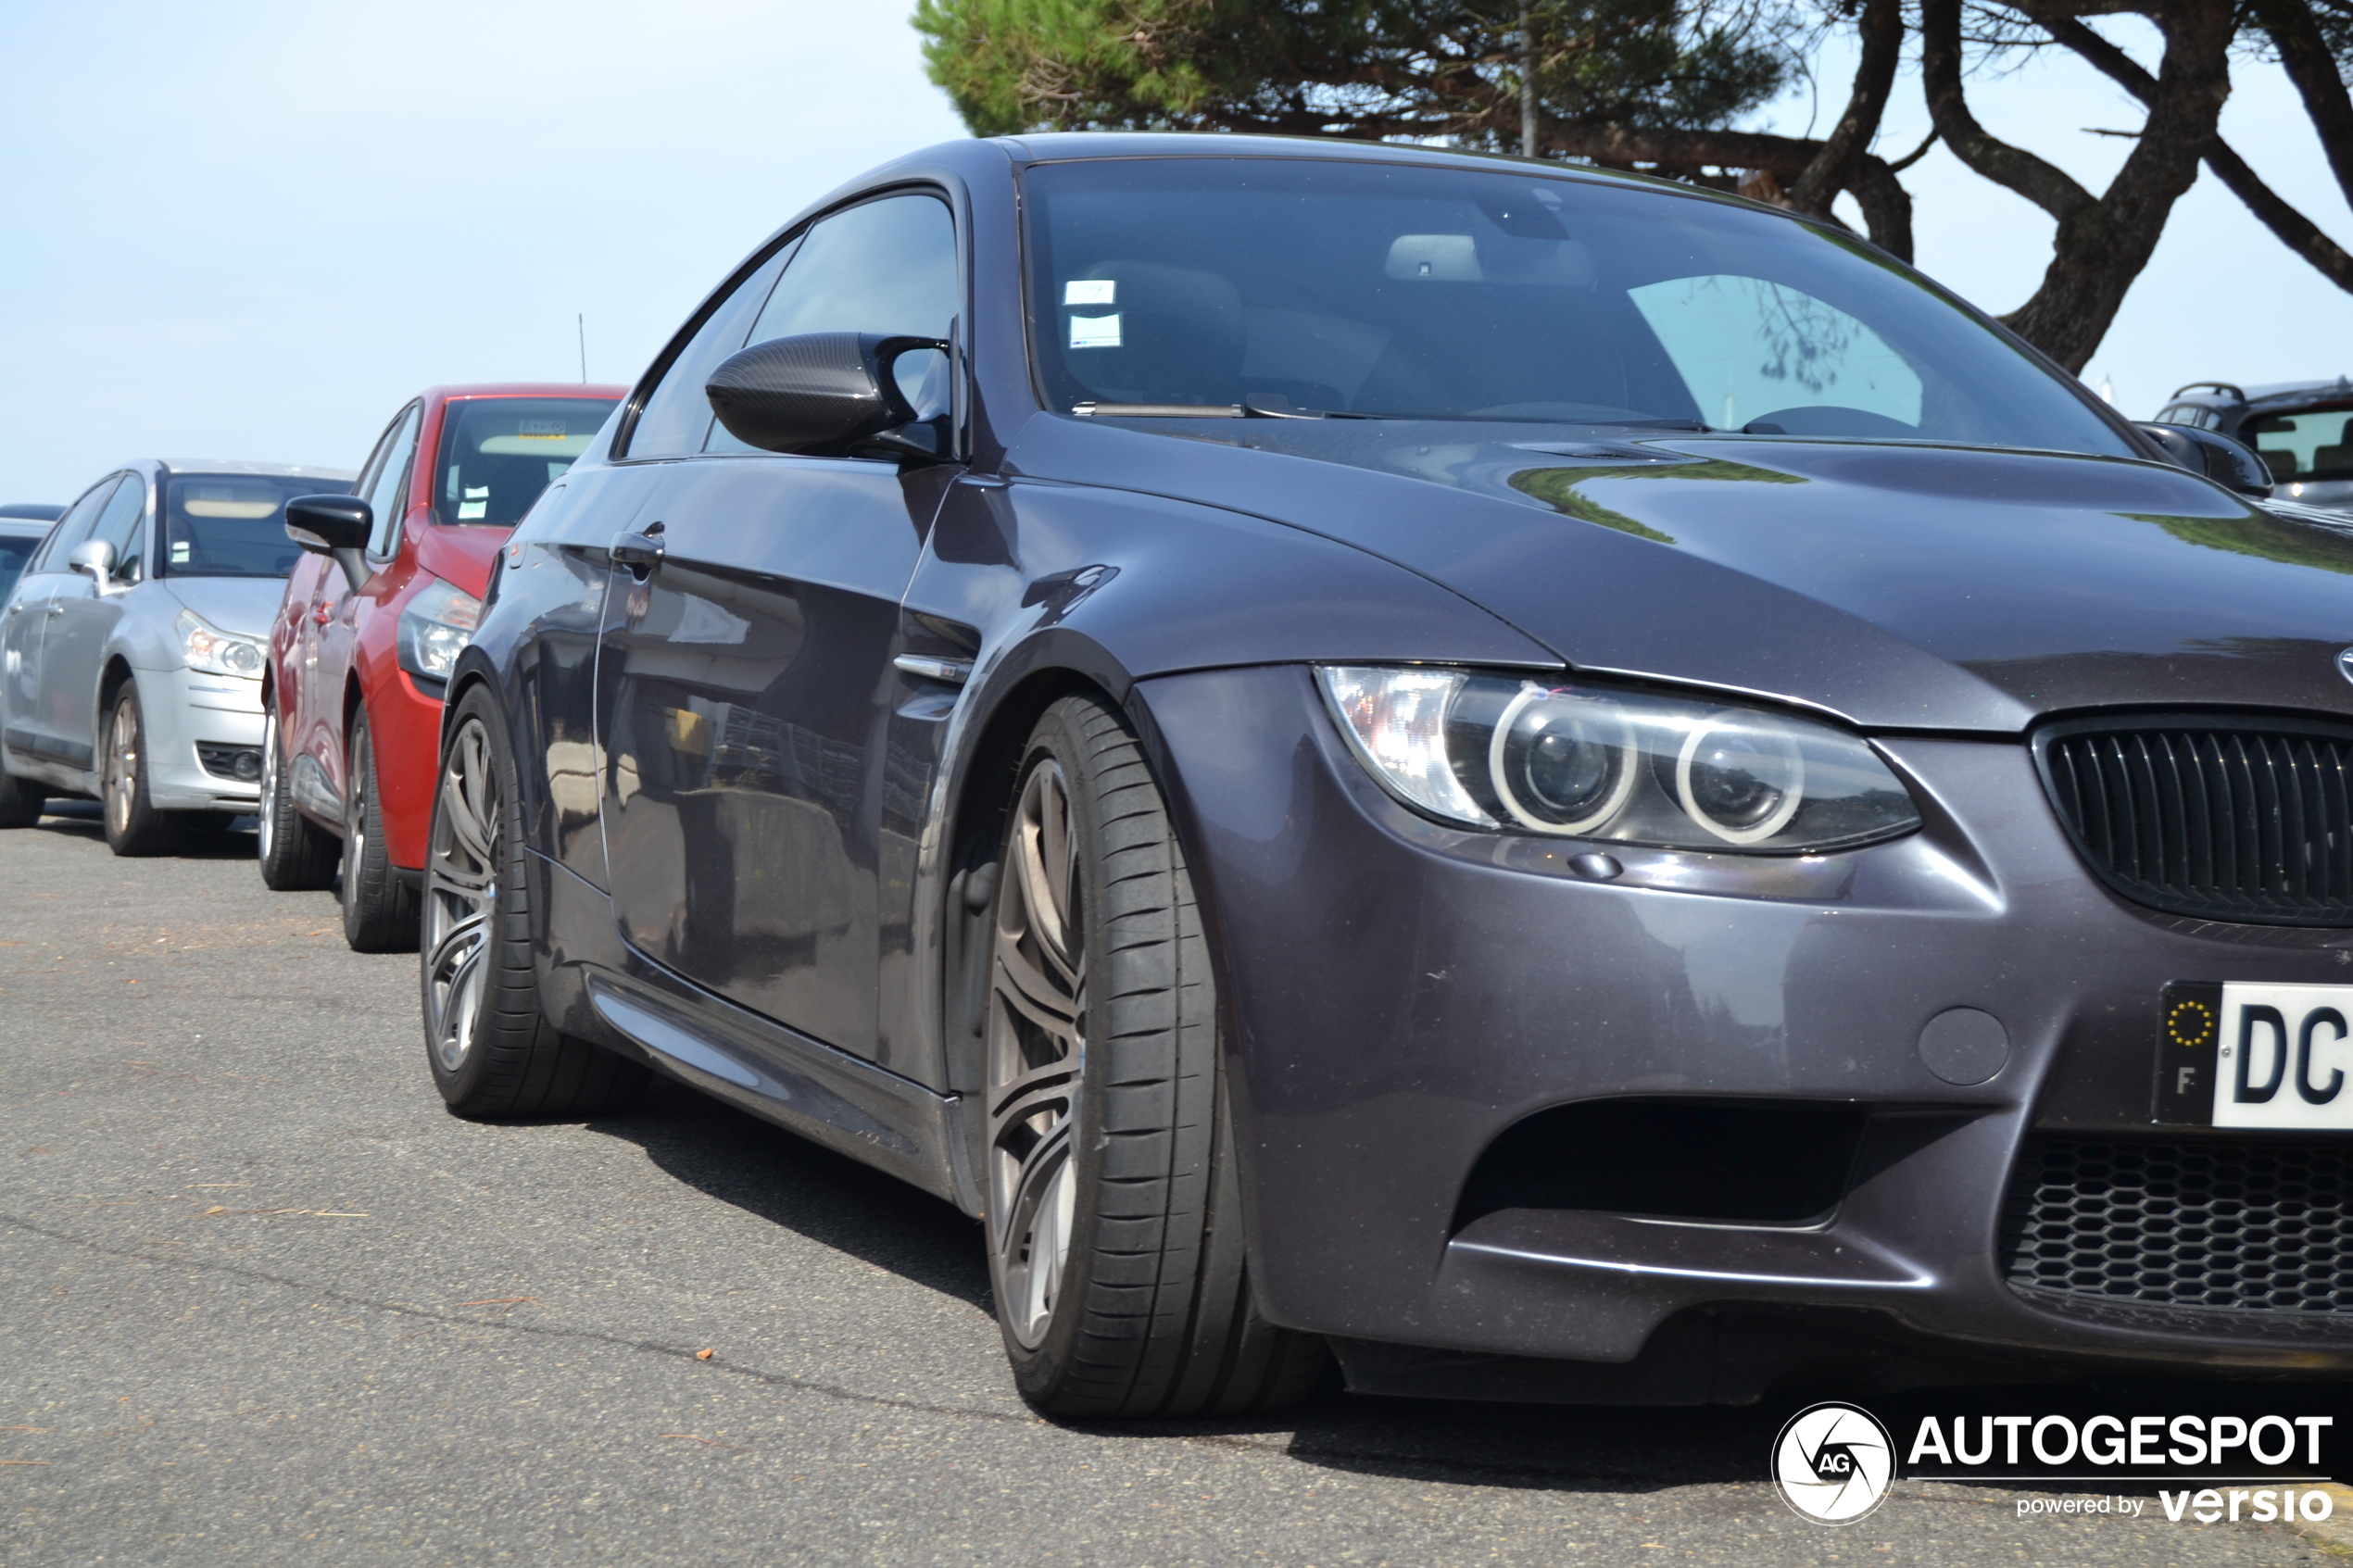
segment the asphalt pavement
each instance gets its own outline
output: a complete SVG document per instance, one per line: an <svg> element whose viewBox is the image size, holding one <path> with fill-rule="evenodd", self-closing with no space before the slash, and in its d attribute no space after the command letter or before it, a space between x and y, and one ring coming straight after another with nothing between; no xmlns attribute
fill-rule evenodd
<svg viewBox="0 0 2353 1568"><path fill-rule="evenodd" d="M248 833L216 834L167 859L115 859L87 814L0 835L0 1562L31 1563L1017 1563L1026 1565L1744 1563L2279 1564L2345 1555L2273 1524L2168 1524L2153 1501L2142 1518L2020 1519L2007 1489L1903 1483L1869 1520L1837 1530L1797 1518L1766 1482L1766 1450L1791 1406L1641 1412L1376 1400L1333 1391L1279 1420L1087 1429L1041 1421L1013 1393L1002 1359L977 1225L929 1197L670 1085L635 1114L590 1123L475 1123L447 1115L429 1084L417 1020L415 958L349 953L332 895L265 891Z"/></svg>

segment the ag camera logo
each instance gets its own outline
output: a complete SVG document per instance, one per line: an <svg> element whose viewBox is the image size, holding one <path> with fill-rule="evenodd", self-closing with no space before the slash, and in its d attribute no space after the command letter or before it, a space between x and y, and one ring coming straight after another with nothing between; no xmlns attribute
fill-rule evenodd
<svg viewBox="0 0 2353 1568"><path fill-rule="evenodd" d="M1847 1404L1824 1401L1798 1412L1781 1429L1771 1452L1772 1477L1783 1500L1801 1516L1821 1524L1843 1525L1866 1518L1881 1505L1894 1476L1894 1444L1886 1428L1867 1411Z"/></svg>

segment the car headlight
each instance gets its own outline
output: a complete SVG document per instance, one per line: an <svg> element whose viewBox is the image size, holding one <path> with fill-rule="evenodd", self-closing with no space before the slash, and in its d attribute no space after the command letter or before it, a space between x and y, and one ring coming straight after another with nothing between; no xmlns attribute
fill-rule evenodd
<svg viewBox="0 0 2353 1568"><path fill-rule="evenodd" d="M1791 853L1849 847L1895 837L1919 826L1920 816L1906 789L1863 739L1823 723L1769 710L1589 683L1483 675L1439 669L1327 666L1316 671L1353 749L1378 780L1405 802L1445 820L1488 829L1699 850Z"/></svg>
<svg viewBox="0 0 2353 1568"><path fill-rule="evenodd" d="M175 629L182 641L185 664L195 671L248 679L259 679L265 665L265 650L258 640L222 633L192 611L183 608L175 620Z"/></svg>
<svg viewBox="0 0 2353 1568"><path fill-rule="evenodd" d="M410 598L396 624L397 659L401 668L417 676L447 683L459 655L479 624L483 608L481 601L447 582L437 580Z"/></svg>

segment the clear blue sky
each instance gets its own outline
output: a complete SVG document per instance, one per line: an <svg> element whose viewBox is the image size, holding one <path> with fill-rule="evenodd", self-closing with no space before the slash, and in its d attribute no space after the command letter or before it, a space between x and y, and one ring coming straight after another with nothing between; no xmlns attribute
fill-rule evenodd
<svg viewBox="0 0 2353 1568"><path fill-rule="evenodd" d="M585 313L590 375L627 383L730 264L801 205L884 157L963 133L945 101L924 79L905 0L666 0L666 4L307 4L0 1L6 47L0 54L0 500L66 500L112 465L135 455L234 457L355 466L404 398L434 381L578 376L574 317ZM2292 257L2208 179L2186 201L2086 379L2112 379L2120 406L2145 416L2177 382L2208 376L2259 381L2353 370L2353 301ZM1995 311L2023 300L2047 260L2048 220L1963 171L1941 150L1911 172L1925 268ZM2137 126L2137 110L2080 67L2040 66L1980 89L1982 118L2083 175L2105 175L2127 145L2079 128ZM2291 94L2275 73L2244 68L2225 124L2241 151L2344 239L2353 233ZM1915 78L1906 79L1881 149L1907 150L1925 128ZM1802 131L1810 107L1801 94L1764 118Z"/></svg>

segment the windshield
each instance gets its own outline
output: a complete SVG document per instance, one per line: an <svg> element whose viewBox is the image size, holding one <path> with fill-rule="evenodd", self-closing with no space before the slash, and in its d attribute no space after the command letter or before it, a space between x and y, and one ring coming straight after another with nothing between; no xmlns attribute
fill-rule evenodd
<svg viewBox="0 0 2353 1568"><path fill-rule="evenodd" d="M1904 269L1867 247L1760 211L1664 192L1524 174L1297 159L1152 157L1040 165L1025 182L1033 357L1049 406L1176 404L1315 410L1374 416L1707 428L1770 434L1903 438L2124 455L2133 448L2058 379Z"/></svg>
<svg viewBox="0 0 2353 1568"><path fill-rule="evenodd" d="M2276 481L2353 480L2353 401L2340 400L2325 406L2303 409L2268 411L2246 418L2239 432L2241 440L2255 447Z"/></svg>
<svg viewBox="0 0 2353 1568"><path fill-rule="evenodd" d="M172 476L165 484L163 574L172 576L286 577L302 552L285 533L283 509L287 499L307 495L348 492L348 483L309 475L188 474Z"/></svg>
<svg viewBox="0 0 2353 1568"><path fill-rule="evenodd" d="M433 502L438 522L512 527L524 516L549 483L562 475L584 450L617 401L610 398L500 398L454 399L446 407Z"/></svg>

